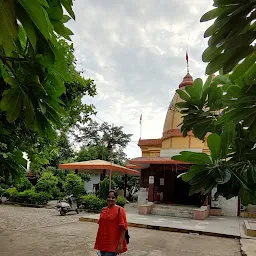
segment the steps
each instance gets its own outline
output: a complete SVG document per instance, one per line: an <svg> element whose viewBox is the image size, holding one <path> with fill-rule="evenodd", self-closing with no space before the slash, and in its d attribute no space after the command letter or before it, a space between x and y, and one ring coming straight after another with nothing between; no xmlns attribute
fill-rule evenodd
<svg viewBox="0 0 256 256"><path fill-rule="evenodd" d="M198 209L200 207L193 206L175 205L174 205L155 204L154 205L152 211L152 215L169 216L173 217L177 217L194 218L194 210Z"/></svg>

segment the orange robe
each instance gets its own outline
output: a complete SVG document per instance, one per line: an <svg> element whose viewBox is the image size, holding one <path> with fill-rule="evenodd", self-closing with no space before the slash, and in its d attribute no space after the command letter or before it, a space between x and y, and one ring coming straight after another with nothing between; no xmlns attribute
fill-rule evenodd
<svg viewBox="0 0 256 256"><path fill-rule="evenodd" d="M114 208L109 208L107 207L103 208L102 212L101 212L99 221L98 222L99 226L94 249L105 252L116 252L119 243L121 231L121 227L122 227L126 230L128 230L128 226L126 218L126 216L124 208L117 206L112 207ZM127 251L127 246L125 238L124 238L122 250L122 253ZM118 214L118 208L120 208L119 217Z"/></svg>

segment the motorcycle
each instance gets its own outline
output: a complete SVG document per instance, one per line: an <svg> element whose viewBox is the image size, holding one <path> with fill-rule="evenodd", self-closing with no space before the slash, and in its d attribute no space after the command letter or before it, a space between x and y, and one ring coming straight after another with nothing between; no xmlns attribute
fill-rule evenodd
<svg viewBox="0 0 256 256"><path fill-rule="evenodd" d="M77 205L77 201L76 200L73 196L74 195L70 195L65 199L67 200L58 200L57 205L57 207L56 205L58 211L59 211L61 216L65 216L68 212L74 211L78 214L79 213Z"/></svg>

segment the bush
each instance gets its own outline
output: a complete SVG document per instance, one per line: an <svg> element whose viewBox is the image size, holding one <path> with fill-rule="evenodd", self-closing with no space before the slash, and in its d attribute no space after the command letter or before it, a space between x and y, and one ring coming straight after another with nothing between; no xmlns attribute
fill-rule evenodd
<svg viewBox="0 0 256 256"><path fill-rule="evenodd" d="M100 198L95 195L85 195L87 196L83 196L80 198L81 204L81 208L94 211L100 211L103 207L107 206L107 202L104 200Z"/></svg>
<svg viewBox="0 0 256 256"><path fill-rule="evenodd" d="M27 178L28 177L22 177L20 181L20 182L17 183L15 187L17 188L17 191L21 192L26 190L30 190L32 187L32 185Z"/></svg>
<svg viewBox="0 0 256 256"><path fill-rule="evenodd" d="M43 192L50 194L52 198L50 199L56 199L59 197L60 193L60 191L58 187L57 188L58 181L57 177L54 176L53 173L49 172L45 172L39 180L35 187L35 191L38 193Z"/></svg>
<svg viewBox="0 0 256 256"><path fill-rule="evenodd" d="M15 197L15 196L18 192L16 188L14 187L12 188L10 188L6 189L3 195L4 196L11 200L11 198Z"/></svg>
<svg viewBox="0 0 256 256"><path fill-rule="evenodd" d="M107 199L109 188L109 178L107 175L104 180L100 182L100 186L98 194L99 198L101 198L105 200ZM116 185L114 181L112 179L111 185L112 189L115 189L116 187Z"/></svg>
<svg viewBox="0 0 256 256"><path fill-rule="evenodd" d="M126 203L126 199L124 197L120 196L118 196L117 201L117 203L116 204L122 207L124 207Z"/></svg>
<svg viewBox="0 0 256 256"><path fill-rule="evenodd" d="M34 190L26 190L22 192L17 192L16 188L11 188L6 191L6 194L10 201L14 202L32 204L43 205L48 203L51 198L51 197L52 196L45 192L36 193Z"/></svg>
<svg viewBox="0 0 256 256"><path fill-rule="evenodd" d="M68 174L65 180L64 185L64 189L66 193L66 194L71 195L71 194L75 197L77 198L81 196L84 192L84 184L81 178L77 175L73 173L69 173L71 174Z"/></svg>

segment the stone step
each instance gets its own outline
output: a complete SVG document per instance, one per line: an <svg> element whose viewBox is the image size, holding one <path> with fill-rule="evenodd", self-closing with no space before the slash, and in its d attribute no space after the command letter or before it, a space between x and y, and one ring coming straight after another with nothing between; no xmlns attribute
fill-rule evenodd
<svg viewBox="0 0 256 256"><path fill-rule="evenodd" d="M188 206L189 207L183 206L179 206L161 205L154 205L152 210L152 214L155 215L167 216L176 217L180 217L193 218L195 209L198 209L198 207L194 207Z"/></svg>

